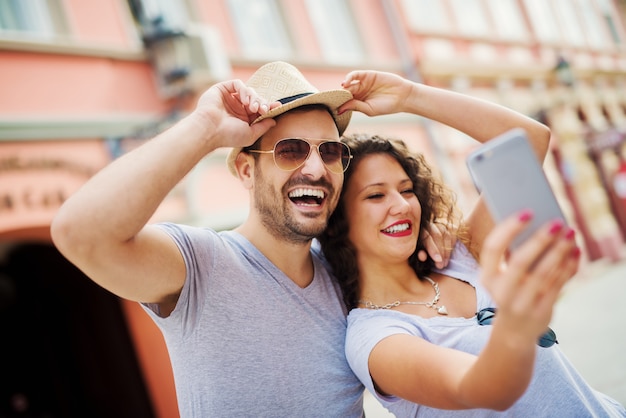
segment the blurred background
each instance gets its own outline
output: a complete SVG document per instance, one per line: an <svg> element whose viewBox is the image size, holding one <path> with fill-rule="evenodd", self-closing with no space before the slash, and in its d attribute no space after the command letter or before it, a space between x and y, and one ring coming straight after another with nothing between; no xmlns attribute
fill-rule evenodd
<svg viewBox="0 0 626 418"><path fill-rule="evenodd" d="M236 77L245 80L262 64L281 59L296 65L319 90L339 88L345 74L353 69L374 69L395 72L413 80L494 101L540 120L552 128L551 151L545 165L550 181L583 249L585 265L622 265L626 227L626 34L624 30L625 0L0 0L0 417L176 417L177 409L169 360L159 331L136 304L122 301L93 284L59 255L50 242L49 222L62 202L103 166L162 131L192 110L199 94L215 82ZM153 218L221 229L237 226L247 214L247 193L225 169L226 149L207 156L170 194ZM413 149L423 152L457 193L462 210L477 196L463 160L477 144L457 131L413 115L402 114L372 118L354 114L348 133L367 132L403 138Z"/></svg>

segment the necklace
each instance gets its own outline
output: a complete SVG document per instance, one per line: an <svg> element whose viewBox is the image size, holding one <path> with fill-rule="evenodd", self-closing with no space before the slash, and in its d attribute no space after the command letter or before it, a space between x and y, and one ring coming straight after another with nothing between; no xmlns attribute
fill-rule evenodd
<svg viewBox="0 0 626 418"><path fill-rule="evenodd" d="M444 305L436 306L440 298L440 292L438 284L430 278L426 276L423 277L430 282L435 291L435 296L431 302L422 302L404 301L402 302L398 300L394 302L383 305L378 305L374 304L370 301L365 301L361 300L357 301L361 304L364 304L366 308L371 309L377 310L382 309L390 309L404 304L409 305L422 305L435 310L438 314L443 315L448 315L448 311Z"/></svg>

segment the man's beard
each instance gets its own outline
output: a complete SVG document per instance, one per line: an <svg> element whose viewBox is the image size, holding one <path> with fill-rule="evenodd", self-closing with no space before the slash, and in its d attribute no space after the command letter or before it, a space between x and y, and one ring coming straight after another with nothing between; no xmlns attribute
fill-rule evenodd
<svg viewBox="0 0 626 418"><path fill-rule="evenodd" d="M325 229L332 210L327 201L335 195L333 186L324 181L312 182L304 180L296 181L292 180L283 186L283 190L279 194L258 172L256 176L257 181L255 185L255 207L259 214L261 221L271 234L278 238L294 243L307 243L322 233ZM330 191L330 195L326 197L325 205L328 211L324 213L310 214L310 222L298 219L292 208L293 203L286 197L285 190L289 189L293 183L303 187L317 185L323 185ZM301 213L302 217L307 217L307 213Z"/></svg>

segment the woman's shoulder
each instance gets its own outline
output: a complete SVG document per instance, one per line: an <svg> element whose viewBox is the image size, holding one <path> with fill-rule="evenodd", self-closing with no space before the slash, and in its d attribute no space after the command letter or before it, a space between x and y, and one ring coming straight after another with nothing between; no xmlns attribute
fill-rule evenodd
<svg viewBox="0 0 626 418"><path fill-rule="evenodd" d="M442 269L434 269L435 272L473 283L474 283L478 276L480 271L480 267L477 261L473 256L465 245L461 242L457 241L451 253L449 264Z"/></svg>
<svg viewBox="0 0 626 418"><path fill-rule="evenodd" d="M403 315L396 311L380 309L377 310L361 308L355 308L350 311L347 318L348 328L353 331L360 332L364 331L369 332L374 332L382 328L402 326L408 320Z"/></svg>

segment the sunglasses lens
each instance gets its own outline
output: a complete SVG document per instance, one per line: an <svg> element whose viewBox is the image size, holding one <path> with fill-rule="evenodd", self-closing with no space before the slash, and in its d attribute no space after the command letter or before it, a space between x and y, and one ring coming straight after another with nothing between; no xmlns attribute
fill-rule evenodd
<svg viewBox="0 0 626 418"><path fill-rule="evenodd" d="M493 321L495 314L495 308L485 308L476 313L478 325L491 325ZM538 339L537 344L541 347L547 348L552 346L556 343L558 343L555 332L550 328Z"/></svg>
<svg viewBox="0 0 626 418"><path fill-rule="evenodd" d="M290 139L285 139L280 141L275 144L274 153L274 159L276 164L280 169L289 171L294 170L304 163L308 156L311 148L307 142L300 139L292 138Z"/></svg>
<svg viewBox="0 0 626 418"><path fill-rule="evenodd" d="M540 337L538 341L538 345L545 348L553 346L556 343L558 343L555 332L550 328L548 328L548 330Z"/></svg>
<svg viewBox="0 0 626 418"><path fill-rule="evenodd" d="M330 141L329 142L325 142L319 145L319 152L323 162L330 170L336 173L341 173L347 168L349 161L349 149L344 143Z"/></svg>
<svg viewBox="0 0 626 418"><path fill-rule="evenodd" d="M276 143L273 151L275 164L281 169L288 171L294 170L300 167L306 161L310 154L311 150L316 145L310 145L307 141L297 138L287 138ZM328 141L322 143L317 147L321 158L326 167L331 171L337 173L342 173L348 166L350 159L350 155L349 148L345 144L335 141Z"/></svg>
<svg viewBox="0 0 626 418"><path fill-rule="evenodd" d="M477 313L477 321L479 325L491 325L493 321L493 317L495 316L495 313L493 309L489 308L484 308L486 309L483 309Z"/></svg>

